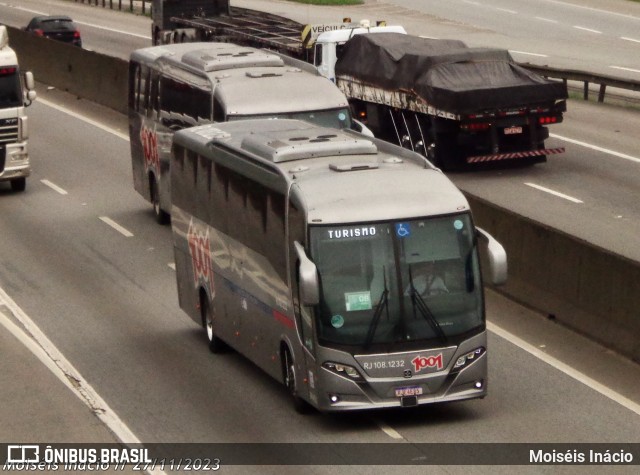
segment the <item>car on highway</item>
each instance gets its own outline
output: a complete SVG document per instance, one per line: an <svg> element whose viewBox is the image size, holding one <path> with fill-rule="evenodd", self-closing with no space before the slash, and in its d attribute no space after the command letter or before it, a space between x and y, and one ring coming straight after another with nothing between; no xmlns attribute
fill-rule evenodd
<svg viewBox="0 0 640 475"><path fill-rule="evenodd" d="M33 33L36 35L72 44L82 48L82 41L79 29L70 17L63 15L53 15L51 16L36 16L31 20L25 29L25 31Z"/></svg>

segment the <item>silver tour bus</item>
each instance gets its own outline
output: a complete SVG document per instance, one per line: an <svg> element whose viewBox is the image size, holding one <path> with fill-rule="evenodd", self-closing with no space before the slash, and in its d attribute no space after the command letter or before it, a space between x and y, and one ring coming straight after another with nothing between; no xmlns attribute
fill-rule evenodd
<svg viewBox="0 0 640 475"><path fill-rule="evenodd" d="M302 119L328 127L362 129L363 125L352 119L346 96L333 84L322 77L312 65L273 52L227 43L185 43L144 48L135 51L130 55L128 100L130 141L134 189L152 203L158 223L168 223L171 206L169 168L172 136L175 131L201 124L253 118L289 118Z"/></svg>
<svg viewBox="0 0 640 475"><path fill-rule="evenodd" d="M210 348L214 353L229 345L286 385L298 410L313 406L323 411L415 406L430 403L484 397L487 393L487 338L483 290L477 243L486 244L491 280L498 285L506 279L506 254L498 241L474 226L467 200L448 178L419 154L349 130L334 130L295 120L253 120L198 126L175 133L171 166L172 196L172 228L180 308L205 329Z"/></svg>

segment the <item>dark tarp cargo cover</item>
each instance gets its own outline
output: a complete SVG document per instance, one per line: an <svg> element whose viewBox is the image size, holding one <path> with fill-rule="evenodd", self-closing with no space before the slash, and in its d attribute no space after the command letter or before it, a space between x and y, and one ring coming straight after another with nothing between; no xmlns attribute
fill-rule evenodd
<svg viewBox="0 0 640 475"><path fill-rule="evenodd" d="M374 33L354 36L346 43L335 68L337 76L350 76L368 85L392 91L401 91L418 95L428 103L440 109L459 114L477 113L488 110L517 108L522 106L545 105L568 97L564 83L548 80L516 64L506 50L486 48L469 48L462 41L429 39L396 33Z"/></svg>

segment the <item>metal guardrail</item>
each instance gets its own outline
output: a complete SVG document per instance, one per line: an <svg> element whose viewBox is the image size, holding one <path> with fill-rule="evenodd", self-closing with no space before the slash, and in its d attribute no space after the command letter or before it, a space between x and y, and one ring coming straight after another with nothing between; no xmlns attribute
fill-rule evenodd
<svg viewBox="0 0 640 475"><path fill-rule="evenodd" d="M583 82L583 100L589 100L590 85L593 84L599 85L598 96L598 102L604 102L606 87L613 87L630 91L640 92L640 81L634 80L624 79L616 77L575 70L569 70L544 66L533 65L528 63L520 63L521 66L544 77L555 79L562 79L565 84L569 81Z"/></svg>
<svg viewBox="0 0 640 475"><path fill-rule="evenodd" d="M599 85L598 94L598 102L604 102L605 95L607 87L612 87L635 92L640 92L640 81L631 80L610 76L575 70L569 70L544 66L535 65L528 63L518 63L523 67L544 77L554 79L562 79L566 86L570 80L583 83L583 100L589 100L590 88L592 84ZM152 0L75 0L76 3L85 3L106 8L141 12L142 14L151 13Z"/></svg>
<svg viewBox="0 0 640 475"><path fill-rule="evenodd" d="M151 11L152 0L75 0L76 3L85 3L91 5L106 7L113 9L133 11L140 11L144 14Z"/></svg>

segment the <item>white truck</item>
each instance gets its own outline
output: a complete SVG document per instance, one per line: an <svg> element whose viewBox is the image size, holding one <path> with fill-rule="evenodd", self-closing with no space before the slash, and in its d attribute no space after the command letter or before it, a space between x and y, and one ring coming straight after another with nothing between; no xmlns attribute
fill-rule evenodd
<svg viewBox="0 0 640 475"><path fill-rule="evenodd" d="M9 181L13 191L24 191L26 187L26 178L30 175L31 171L27 142L28 134L28 121L25 112L25 107L29 106L36 97L33 74L27 71L21 76L15 51L9 47L8 34L6 26L0 24L0 181Z"/></svg>

